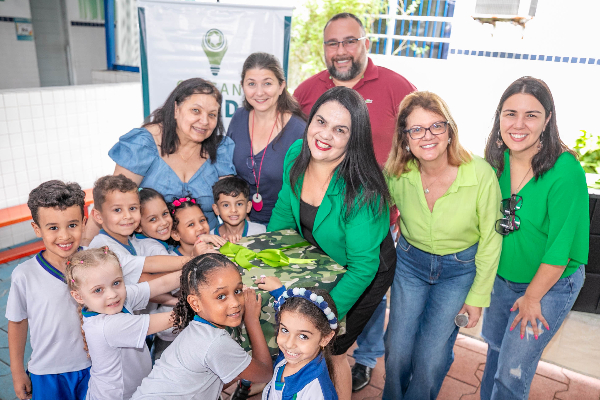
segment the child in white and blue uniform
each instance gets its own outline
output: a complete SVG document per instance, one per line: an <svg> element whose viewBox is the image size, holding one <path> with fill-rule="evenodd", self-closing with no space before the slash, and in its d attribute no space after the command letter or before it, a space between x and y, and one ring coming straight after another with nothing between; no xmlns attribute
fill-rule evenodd
<svg viewBox="0 0 600 400"><path fill-rule="evenodd" d="M317 400L337 400L338 397L331 379L329 371L332 341L338 331L337 310L333 301L327 292L317 289L313 291L303 288L285 289L277 278L262 276L257 282L259 288L267 290L271 289L270 293L278 299L275 303L277 327L277 341L280 352L275 364L273 378L263 390L262 400L300 400L304 399Z"/></svg>
<svg viewBox="0 0 600 400"><path fill-rule="evenodd" d="M86 397L91 362L84 350L84 344L80 332L80 322L77 313L77 303L72 299L63 275L66 268L66 259L78 251L85 223L84 211L85 193L77 183L66 183L56 180L43 183L30 192L28 204L33 220L33 227L37 236L43 239L45 250L17 266L12 273L10 290L6 307L6 317L8 321L8 339L14 388L17 398L31 398L39 400L82 400ZM23 364L28 327L32 352L26 371Z"/></svg>

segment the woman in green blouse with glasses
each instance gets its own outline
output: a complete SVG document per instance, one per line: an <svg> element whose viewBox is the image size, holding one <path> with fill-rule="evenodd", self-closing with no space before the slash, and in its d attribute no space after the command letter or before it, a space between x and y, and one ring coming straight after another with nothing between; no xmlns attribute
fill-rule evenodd
<svg viewBox="0 0 600 400"><path fill-rule="evenodd" d="M574 303L583 283L589 248L589 200L584 172L574 153L559 138L554 102L549 88L542 80L524 76L512 83L503 94L496 111L494 125L486 146L486 160L496 169L503 198L501 209L503 216L496 224L496 230L504 236L502 251L489 309L485 311L482 334L488 345L488 354L481 387L481 399L527 399L533 377L543 350L557 331Z"/></svg>

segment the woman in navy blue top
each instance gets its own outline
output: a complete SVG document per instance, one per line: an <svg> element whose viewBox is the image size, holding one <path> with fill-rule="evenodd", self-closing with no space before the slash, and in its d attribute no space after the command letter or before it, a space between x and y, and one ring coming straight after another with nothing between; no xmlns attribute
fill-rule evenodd
<svg viewBox="0 0 600 400"><path fill-rule="evenodd" d="M238 109L231 120L227 134L235 144L233 160L238 176L247 181L250 187L253 206L250 215L251 221L264 224L268 223L283 183L283 163L287 151L294 141L303 137L306 126L306 120L297 101L288 93L282 67L275 56L265 53L253 53L244 62L241 81L245 97L242 108Z"/></svg>
<svg viewBox="0 0 600 400"><path fill-rule="evenodd" d="M151 122L133 130L122 136L109 152L109 156L117 163L114 174L122 174L130 178L140 186L154 189L163 195L167 201L189 195L197 199L212 229L218 224L212 208L213 201L212 186L223 176L236 174L232 160L235 143L229 138L224 136L224 128L221 116L222 95L211 83L200 78L192 78L180 83L169 96L164 105L152 113Z"/></svg>

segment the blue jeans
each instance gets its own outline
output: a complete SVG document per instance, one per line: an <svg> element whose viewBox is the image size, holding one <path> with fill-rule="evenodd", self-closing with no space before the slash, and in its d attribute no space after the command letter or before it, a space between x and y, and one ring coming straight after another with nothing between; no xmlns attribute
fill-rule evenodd
<svg viewBox="0 0 600 400"><path fill-rule="evenodd" d="M478 244L458 253L440 256L421 251L409 244L401 235L397 247L397 265L391 292L390 319L385 337L386 361L386 376L383 399L390 400L417 400L436 399L444 379L453 361L453 347L459 329L453 321L462 307L476 275L475 258Z"/></svg>
<svg viewBox="0 0 600 400"><path fill-rule="evenodd" d="M572 307L584 282L584 267L582 266L570 276L558 280L541 300L542 313L551 328L549 332L538 320L539 339L535 340L531 325L527 326L525 338L520 340L520 323L512 332L508 329L520 310L510 311L515 301L524 295L529 283L515 283L496 276L492 293L490 307L484 311L482 335L488 344L487 358L480 391L482 400L495 399L509 400L514 399L528 399L530 386L543 350L560 327L564 319Z"/></svg>
<svg viewBox="0 0 600 400"><path fill-rule="evenodd" d="M385 317L387 305L387 297L384 296L371 318L356 341L358 347L354 350L353 355L355 362L372 368L376 367L377 359L385 354L384 341L384 335Z"/></svg>

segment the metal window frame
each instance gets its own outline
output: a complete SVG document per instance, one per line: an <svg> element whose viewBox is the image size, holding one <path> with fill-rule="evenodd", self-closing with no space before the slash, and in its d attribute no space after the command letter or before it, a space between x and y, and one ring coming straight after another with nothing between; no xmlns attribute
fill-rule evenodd
<svg viewBox="0 0 600 400"><path fill-rule="evenodd" d="M140 67L134 66L116 64L115 28L115 0L104 0L105 22L105 36L106 48L107 70L134 72L140 73Z"/></svg>

